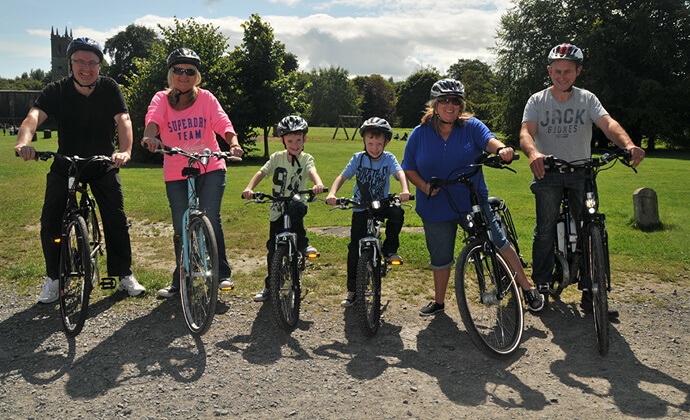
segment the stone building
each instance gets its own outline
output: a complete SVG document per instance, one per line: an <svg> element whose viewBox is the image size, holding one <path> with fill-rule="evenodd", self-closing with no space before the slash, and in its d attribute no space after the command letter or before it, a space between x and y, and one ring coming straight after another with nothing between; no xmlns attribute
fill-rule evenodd
<svg viewBox="0 0 690 420"><path fill-rule="evenodd" d="M29 110L40 93L40 91L25 90L0 90L0 125L4 124L9 127L13 125L18 126L26 116ZM69 44L73 38L71 29L69 33L66 27L63 35L60 35L58 29L51 27L51 72L52 80L55 81L67 76L69 71L68 62L66 53ZM52 118L42 124L42 128L50 128L55 129L55 123Z"/></svg>

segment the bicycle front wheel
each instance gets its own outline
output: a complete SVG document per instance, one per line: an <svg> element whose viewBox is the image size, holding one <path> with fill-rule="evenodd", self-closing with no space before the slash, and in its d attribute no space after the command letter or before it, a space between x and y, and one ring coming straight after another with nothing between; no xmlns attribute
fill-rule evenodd
<svg viewBox="0 0 690 420"><path fill-rule="evenodd" d="M455 284L456 296L462 320L470 339L479 350L492 357L508 356L518 348L523 333L523 311L519 288L514 280L511 268L499 253L494 254L492 245L484 239L475 239L463 248L458 258L455 274Z"/></svg>
<svg viewBox="0 0 690 420"><path fill-rule="evenodd" d="M92 264L90 255L89 232L84 218L80 215L74 214L69 217L65 233L61 240L60 258L59 297L61 317L65 333L69 336L75 336L80 333L84 325L88 312L89 297L93 286L92 281Z"/></svg>
<svg viewBox="0 0 690 420"><path fill-rule="evenodd" d="M372 337L377 333L380 323L381 306L380 308L381 286L380 266L381 262L375 265L374 254L374 249L368 248L363 250L359 258L356 277L356 305L360 326L362 331L365 336Z"/></svg>
<svg viewBox="0 0 690 420"><path fill-rule="evenodd" d="M190 217L187 229L187 240L189 272L185 271L184 252L181 256L180 271L181 298L185 321L192 334L201 335L208 331L214 317L217 300L219 275L219 261L217 245L213 228L206 215L194 215Z"/></svg>
<svg viewBox="0 0 690 420"><path fill-rule="evenodd" d="M607 355L609 348L609 333L607 275L607 264L601 227L593 222L588 227L586 233L589 263L588 266L589 272L587 273L591 281L591 290L593 314L598 350L601 355Z"/></svg>
<svg viewBox="0 0 690 420"><path fill-rule="evenodd" d="M288 331L293 331L298 323L301 300L300 270L298 268L297 254L291 255L287 245L280 245L276 250L271 263L270 272L271 274L269 288L273 311L279 326Z"/></svg>

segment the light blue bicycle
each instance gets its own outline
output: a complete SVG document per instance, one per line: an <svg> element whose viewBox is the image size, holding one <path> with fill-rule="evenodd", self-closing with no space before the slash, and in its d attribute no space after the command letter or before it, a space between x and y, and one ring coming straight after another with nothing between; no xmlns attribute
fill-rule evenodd
<svg viewBox="0 0 690 420"><path fill-rule="evenodd" d="M219 277L219 257L215 233L212 225L204 210L200 208L195 180L201 173L201 169L194 165L198 162L203 166L207 165L210 158L224 159L230 162L239 162L241 158L233 156L226 152L212 152L207 148L201 153L192 153L176 148L167 147L159 149L155 152L171 155L181 155L188 158L188 166L182 169L182 175L187 178L188 186L188 208L182 216L182 249L180 255L180 293L185 322L192 334L201 335L208 331L214 317L218 291Z"/></svg>

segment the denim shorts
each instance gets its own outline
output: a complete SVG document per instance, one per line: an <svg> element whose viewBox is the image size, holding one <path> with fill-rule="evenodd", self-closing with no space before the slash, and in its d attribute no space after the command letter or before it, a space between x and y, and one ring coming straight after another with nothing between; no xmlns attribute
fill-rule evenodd
<svg viewBox="0 0 690 420"><path fill-rule="evenodd" d="M459 226L465 229L466 218L459 218L448 221L440 222L423 222L427 247L430 257L430 268L433 270L438 270L450 268L455 262L454 255L455 242L458 235L457 228ZM488 202L484 202L485 210L491 217L490 224L494 243L500 251L504 251L510 246L504 235L490 209Z"/></svg>

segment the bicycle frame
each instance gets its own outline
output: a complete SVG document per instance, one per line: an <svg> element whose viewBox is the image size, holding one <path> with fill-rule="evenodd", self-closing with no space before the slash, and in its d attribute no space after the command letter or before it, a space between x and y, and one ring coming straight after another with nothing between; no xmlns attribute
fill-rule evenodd
<svg viewBox="0 0 690 420"><path fill-rule="evenodd" d="M505 166L499 155L491 157L485 154L478 158L475 164L469 165L469 167L475 167L470 172L461 174L456 178L452 180L442 180L433 176L429 182L431 189L438 188L444 185L449 185L459 183L463 184L470 190L470 197L471 211L465 217L467 233L463 239L464 244L468 244L476 238L485 238L490 247L489 253L500 256L500 252L493 242L493 235L489 223L489 216L485 213L481 198L479 194L474 187L472 178L481 170L482 166L488 166L499 169L507 169L513 172L515 171ZM505 296L506 290L503 289L503 285L499 283L497 287L496 299L500 301ZM492 268L496 273L499 269L498 259L493 258L492 261ZM508 212L504 218L512 223ZM515 154L513 160L519 159L519 155ZM494 206L496 199L500 204L500 199L494 198ZM513 268L512 276L514 277L515 273ZM491 200L488 205L492 205Z"/></svg>

